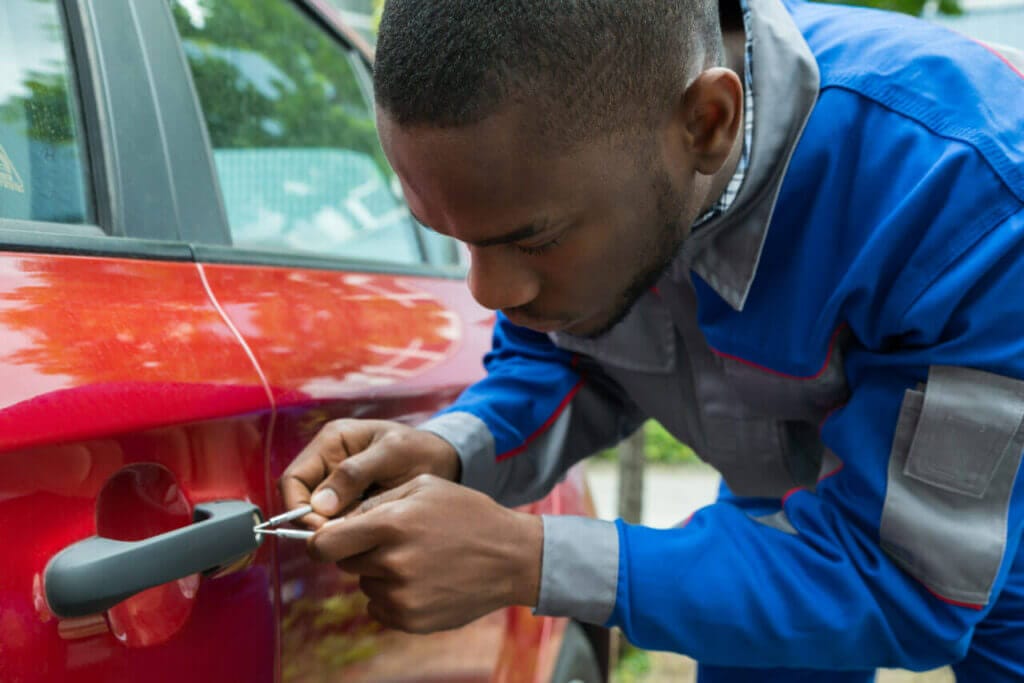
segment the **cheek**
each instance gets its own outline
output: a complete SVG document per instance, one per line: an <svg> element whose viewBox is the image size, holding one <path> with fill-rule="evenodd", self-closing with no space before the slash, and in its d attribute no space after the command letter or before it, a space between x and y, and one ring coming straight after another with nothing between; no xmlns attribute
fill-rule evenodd
<svg viewBox="0 0 1024 683"><path fill-rule="evenodd" d="M632 276L631 268L635 250L634 245L605 237L599 238L582 232L563 245L557 257L553 254L544 269L544 289L552 299L558 299L575 308L584 307L603 306L623 289Z"/></svg>

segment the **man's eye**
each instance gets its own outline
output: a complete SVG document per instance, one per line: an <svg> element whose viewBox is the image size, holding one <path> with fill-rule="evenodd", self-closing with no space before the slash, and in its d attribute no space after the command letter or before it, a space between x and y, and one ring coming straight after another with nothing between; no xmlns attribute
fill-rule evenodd
<svg viewBox="0 0 1024 683"><path fill-rule="evenodd" d="M535 246L528 246L516 245L516 248L522 253L529 255L539 255L544 253L560 244L560 240L556 238L549 241L543 244Z"/></svg>

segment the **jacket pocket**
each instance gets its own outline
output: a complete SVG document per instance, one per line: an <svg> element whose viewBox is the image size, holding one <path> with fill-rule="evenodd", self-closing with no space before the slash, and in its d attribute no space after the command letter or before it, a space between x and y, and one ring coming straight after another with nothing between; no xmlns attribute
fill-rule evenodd
<svg viewBox="0 0 1024 683"><path fill-rule="evenodd" d="M907 390L900 410L890 456L880 532L882 547L899 565L941 597L978 606L987 603L1006 548L1009 504L1024 448L1024 382L972 369L933 366L923 390Z"/></svg>

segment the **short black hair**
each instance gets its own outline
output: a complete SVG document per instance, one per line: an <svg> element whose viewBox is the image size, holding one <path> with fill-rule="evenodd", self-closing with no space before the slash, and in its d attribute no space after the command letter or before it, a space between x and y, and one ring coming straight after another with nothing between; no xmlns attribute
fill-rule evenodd
<svg viewBox="0 0 1024 683"><path fill-rule="evenodd" d="M721 62L723 50L717 0L387 0L381 20L374 71L375 98L391 119L401 126L459 127L481 121L510 101L538 108L542 127L566 141L653 124L652 118L670 98L679 95L695 65L703 68Z"/></svg>

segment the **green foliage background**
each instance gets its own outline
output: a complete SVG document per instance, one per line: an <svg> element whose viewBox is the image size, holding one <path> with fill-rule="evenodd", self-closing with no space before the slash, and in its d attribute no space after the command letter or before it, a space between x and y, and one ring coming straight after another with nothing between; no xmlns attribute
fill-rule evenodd
<svg viewBox="0 0 1024 683"><path fill-rule="evenodd" d="M679 442L657 421L649 420L642 427L644 434L645 458L648 462L671 465L682 465L698 463L699 459L694 451L688 446ZM597 457L606 460L617 460L617 450L613 448L601 452Z"/></svg>
<svg viewBox="0 0 1024 683"><path fill-rule="evenodd" d="M883 10L894 11L917 16L922 15L928 3L928 0L846 0L841 3L833 3L833 0L817 0L834 4L844 4L865 6ZM963 13L959 0L937 0L937 10L939 14L958 15Z"/></svg>
<svg viewBox="0 0 1024 683"><path fill-rule="evenodd" d="M275 2L256 3L245 0L200 0L197 4L204 21L194 22L187 10L175 1L171 8L186 51L214 149L293 147L346 149L361 152L375 159L381 168L388 168L377 140L373 114L362 95L359 83L346 52L291 4ZM258 84L248 72L261 73L266 81Z"/></svg>

